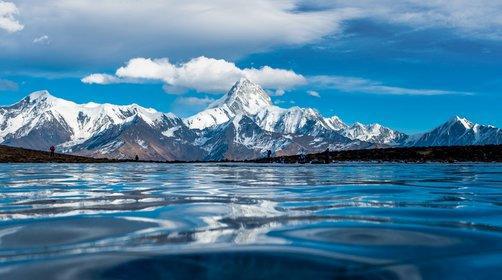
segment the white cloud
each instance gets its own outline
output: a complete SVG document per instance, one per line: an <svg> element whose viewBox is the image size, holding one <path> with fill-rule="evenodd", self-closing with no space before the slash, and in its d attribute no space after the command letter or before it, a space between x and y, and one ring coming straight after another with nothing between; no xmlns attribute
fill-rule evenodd
<svg viewBox="0 0 502 280"><path fill-rule="evenodd" d="M310 90L306 92L308 93L307 94L310 96L319 98L321 97L319 93L319 92L311 90Z"/></svg>
<svg viewBox="0 0 502 280"><path fill-rule="evenodd" d="M259 84L264 88L277 90L278 93L284 94L283 91L306 83L306 79L292 70L278 69L267 66L258 69L254 68L246 68L242 69L238 67L233 63L222 59L209 58L201 56L180 64L173 64L166 58L159 59L139 58L135 58L128 61L125 66L121 67L116 71L115 76L104 74L92 74L82 79L83 83L106 84L121 82L128 82L132 80L151 80L165 83L165 88L176 92L185 89L194 89L200 92L214 92L219 93L227 91L239 78L245 77Z"/></svg>
<svg viewBox="0 0 502 280"><path fill-rule="evenodd" d="M46 0L42 1L26 0L16 0L16 4L23 15L23 23L30 28L25 31L26 36L9 39L8 53L0 53L0 57L15 54L20 57L31 57L38 55L54 64L81 66L97 65L105 67L131 57L162 57L168 54L171 59L182 60L202 55L234 59L253 53L269 50L279 46L297 46L317 41L328 35L340 32L344 20L356 17L358 13L352 9L341 9L325 11L304 12L297 10L297 0L276 1L272 0L193 0L189 1L161 0L140 1L136 0ZM28 37L30 42L41 34L50 34L51 43L49 48L42 50L33 49L21 51Z"/></svg>
<svg viewBox="0 0 502 280"><path fill-rule="evenodd" d="M286 93L284 89L278 89L274 91L268 91L268 94L271 96L282 96Z"/></svg>
<svg viewBox="0 0 502 280"><path fill-rule="evenodd" d="M38 37L33 40L33 43L38 44L48 44L50 43L49 36L47 35L43 35L39 37Z"/></svg>
<svg viewBox="0 0 502 280"><path fill-rule="evenodd" d="M146 79L157 80L162 80L167 77L173 76L175 72L175 66L171 64L167 58L161 59L155 59L135 58L128 61L126 66L119 68L116 72L116 76L122 78Z"/></svg>
<svg viewBox="0 0 502 280"><path fill-rule="evenodd" d="M17 7L14 3L10 2L0 1L0 29L2 29L10 33L13 33L21 30L25 27L15 18L19 13L19 11Z"/></svg>
<svg viewBox="0 0 502 280"><path fill-rule="evenodd" d="M16 82L4 79L0 79L0 91L14 91L18 90L19 87L17 83Z"/></svg>
<svg viewBox="0 0 502 280"><path fill-rule="evenodd" d="M277 69L266 66L259 68L239 68L234 63L221 59L216 59L204 57L198 57L179 64L173 64L166 58L159 59L135 58L128 61L125 66L119 68L114 75L97 73L84 77L81 81L87 84L141 83L150 81L163 83L165 92L172 94L182 94L188 89L193 89L199 92L210 93L219 93L226 92L240 77L245 77L259 84L273 96L283 96L286 90L300 86L307 85L315 89L334 89L344 92L391 95L422 95L426 96L437 95L469 95L473 93L456 91L402 87L387 85L382 82L357 77L339 76L313 76L306 78L302 75L296 73L292 70ZM310 90L306 92L310 96L320 98L320 93L314 90ZM196 102L195 98L190 100Z"/></svg>
<svg viewBox="0 0 502 280"><path fill-rule="evenodd" d="M86 84L106 84L121 83L120 79L115 76L106 74L96 73L97 74L92 74L85 77L81 79L82 82Z"/></svg>
<svg viewBox="0 0 502 280"><path fill-rule="evenodd" d="M400 1L390 0L382 0L378 1L366 0L354 0L350 1L336 0L309 0L304 3L313 7L319 7L323 9L333 9L350 8L358 11L360 18L371 19L383 22L406 25L419 29L428 28L445 28L450 29L464 36L498 40L502 40L502 5L500 1L495 0L456 0L452 1L430 0L404 0Z"/></svg>
<svg viewBox="0 0 502 280"><path fill-rule="evenodd" d="M324 39L343 40L343 36L331 36L341 34L345 27L351 27L350 20L361 19L369 25L375 22L401 26L399 30L407 33L417 29L444 28L443 33L448 36L457 34L471 38L502 39L502 15L499 1L487 0L463 0L449 1L427 0L383 0L379 1L361 0L346 1L336 0L253 0L193 0L189 1L159 0L140 1L136 0L46 0L42 1L28 0L15 0L16 5L0 0L0 30L18 31L25 25L30 27L22 31L23 36L13 36L0 32L1 51L0 60L13 58L18 61L27 61L21 66L13 65L10 69L19 68L23 71L43 68L50 64L54 68L62 67L76 72L93 67L105 69L132 57L163 57L167 55L175 61L184 60L202 55L234 60L253 53L268 51L276 48L297 46L319 42ZM31 42L42 34L50 34L50 44L43 48ZM22 14L22 24L15 18L19 10ZM395 33L395 29L389 28L388 33ZM428 36L419 40L431 40Z"/></svg>
<svg viewBox="0 0 502 280"><path fill-rule="evenodd" d="M386 85L381 82L356 77L336 76L314 76L309 78L309 85L321 88L330 88L345 92L391 95L422 95L426 96L439 95L450 95L454 94L459 95L472 95L472 93L466 92L452 91L432 89L422 89L399 87Z"/></svg>
<svg viewBox="0 0 502 280"><path fill-rule="evenodd" d="M500 40L502 39L502 5L500 1L486 0L478 0L474 1L470 0L440 1L434 0L407 0L407 8L400 5L394 6L390 5L386 7L391 10L393 16L388 18L388 20L397 22L426 28L433 27L442 27L454 29L461 33L469 36Z"/></svg>
<svg viewBox="0 0 502 280"><path fill-rule="evenodd" d="M194 97L180 97L175 100L175 103L182 105L193 106L201 107L203 106L204 108L216 100L211 98L206 97L202 98Z"/></svg>

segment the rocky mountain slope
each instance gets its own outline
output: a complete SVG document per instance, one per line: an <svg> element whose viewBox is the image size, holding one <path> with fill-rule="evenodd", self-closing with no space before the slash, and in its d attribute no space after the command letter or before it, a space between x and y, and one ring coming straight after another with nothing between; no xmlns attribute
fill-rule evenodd
<svg viewBox="0 0 502 280"><path fill-rule="evenodd" d="M286 109L275 106L266 92L258 85L246 79L241 79L226 94L203 111L189 118L181 119L170 113L162 113L133 104L125 106L92 103L78 104L52 96L46 91L35 92L13 105L0 108L0 143L5 145L44 150L53 145L57 145L58 151L79 155L125 159L138 155L141 159L156 160L195 160L250 159L264 156L269 149L277 156L337 150L393 146L428 146L451 145L498 144L502 142L502 132L499 128L474 124L465 119L457 117L425 134L409 136L378 124L365 125L358 123L349 126L336 116L325 118L316 109L295 107Z"/></svg>
<svg viewBox="0 0 502 280"><path fill-rule="evenodd" d="M442 146L465 145L477 145L498 144L502 144L502 130L493 126L487 125L474 124L465 118L456 116L447 122L428 132L421 134L410 136L408 140L404 143L407 146Z"/></svg>

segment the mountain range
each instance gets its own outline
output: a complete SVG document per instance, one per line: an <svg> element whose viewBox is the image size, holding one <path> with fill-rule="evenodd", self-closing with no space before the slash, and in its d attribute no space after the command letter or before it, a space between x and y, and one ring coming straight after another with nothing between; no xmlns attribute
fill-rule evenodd
<svg viewBox="0 0 502 280"><path fill-rule="evenodd" d="M15 104L0 108L0 144L46 151L52 145L56 145L58 151L78 155L124 159L138 155L141 159L156 160L237 160L263 157L269 149L276 156L318 152L328 149L333 150L359 149L394 146L436 146L502 144L502 130L493 126L476 124L457 116L428 132L415 135L408 135L378 124L365 125L358 122L349 126L336 116L325 118L316 109L295 107L286 109L275 106L270 97L260 86L247 79L240 79L225 95L194 116L183 119L169 113L163 113L134 104L123 106L93 103L79 104L55 97L46 91L34 92Z"/></svg>

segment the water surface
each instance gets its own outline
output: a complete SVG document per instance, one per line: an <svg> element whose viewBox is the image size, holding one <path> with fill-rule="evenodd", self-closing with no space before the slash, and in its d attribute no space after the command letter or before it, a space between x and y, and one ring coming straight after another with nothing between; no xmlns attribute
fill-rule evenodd
<svg viewBox="0 0 502 280"><path fill-rule="evenodd" d="M502 164L358 164L298 165L210 164L132 164L0 164L0 279L42 279L47 278L70 279L147 279L151 278L210 279L258 278L319 279L350 278L375 279L456 279L461 278L492 279L500 276L502 265Z"/></svg>

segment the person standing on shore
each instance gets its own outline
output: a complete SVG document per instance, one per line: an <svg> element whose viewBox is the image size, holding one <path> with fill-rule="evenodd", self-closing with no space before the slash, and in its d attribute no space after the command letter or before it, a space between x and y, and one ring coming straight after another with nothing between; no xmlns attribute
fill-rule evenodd
<svg viewBox="0 0 502 280"><path fill-rule="evenodd" d="M49 149L50 151L50 157L54 157L55 155L55 146L52 145Z"/></svg>

